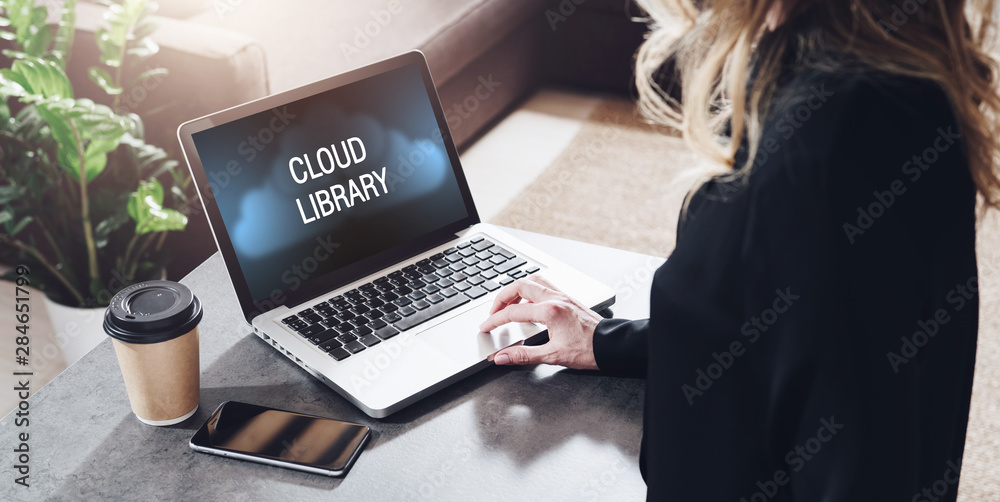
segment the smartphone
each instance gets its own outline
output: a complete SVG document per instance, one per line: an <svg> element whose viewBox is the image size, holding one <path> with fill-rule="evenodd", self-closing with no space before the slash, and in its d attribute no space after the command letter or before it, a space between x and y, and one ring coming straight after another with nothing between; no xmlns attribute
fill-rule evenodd
<svg viewBox="0 0 1000 502"><path fill-rule="evenodd" d="M280 410L234 401L228 401L221 404L190 440L190 447L196 451L248 461L330 476L341 476L347 471L369 439L371 429L364 425Z"/></svg>

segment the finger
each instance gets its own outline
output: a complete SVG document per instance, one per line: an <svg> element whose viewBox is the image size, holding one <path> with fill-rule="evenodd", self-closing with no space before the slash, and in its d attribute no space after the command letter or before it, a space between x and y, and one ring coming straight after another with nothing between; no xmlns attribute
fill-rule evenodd
<svg viewBox="0 0 1000 502"><path fill-rule="evenodd" d="M501 310L509 305L516 304L520 303L522 299L518 294L509 300L503 299L499 296L495 299L493 303L489 312L489 316Z"/></svg>
<svg viewBox="0 0 1000 502"><path fill-rule="evenodd" d="M533 274L535 275L530 275L524 278L525 280L529 280L537 283L546 288L554 291L561 292L562 290L558 287L553 284L547 279L543 276L539 274Z"/></svg>
<svg viewBox="0 0 1000 502"><path fill-rule="evenodd" d="M515 346L507 348L497 352L493 358L494 363L498 365L516 365L539 364L546 363L554 353L555 347L550 343L536 346Z"/></svg>
<svg viewBox="0 0 1000 502"><path fill-rule="evenodd" d="M531 303L523 303L510 305L503 309L493 314L481 324L480 329L483 332L488 332L500 326L513 322L536 322L547 325L550 320L547 316L550 310L541 304Z"/></svg>
<svg viewBox="0 0 1000 502"><path fill-rule="evenodd" d="M534 303L541 302L554 297L554 292L542 285L536 282L520 279L500 290L495 300L490 313L491 315L501 310L506 305L514 304L516 298L518 303L522 298Z"/></svg>
<svg viewBox="0 0 1000 502"><path fill-rule="evenodd" d="M521 299L521 297L515 286L516 282L505 287L500 290L495 298L490 310L489 315L492 315L501 310L508 305L519 303Z"/></svg>
<svg viewBox="0 0 1000 502"><path fill-rule="evenodd" d="M592 311L589 307L583 304L575 298L570 296L564 292L557 286L552 283L546 278L540 275L532 275L524 278L526 280L532 280L551 291L551 294L555 296L561 295L569 301L583 309Z"/></svg>

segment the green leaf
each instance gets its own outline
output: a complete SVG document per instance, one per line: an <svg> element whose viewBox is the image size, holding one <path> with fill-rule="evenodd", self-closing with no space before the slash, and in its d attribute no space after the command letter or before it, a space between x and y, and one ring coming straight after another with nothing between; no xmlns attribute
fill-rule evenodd
<svg viewBox="0 0 1000 502"><path fill-rule="evenodd" d="M61 166L70 174L73 179L79 180L79 163L76 139L71 125L64 115L45 107L37 107L37 112L49 126L52 134L58 145L57 158Z"/></svg>
<svg viewBox="0 0 1000 502"><path fill-rule="evenodd" d="M16 235L20 232L26 227L33 221L33 217L29 215L24 217L21 221L14 225L10 231L10 235L12 236Z"/></svg>
<svg viewBox="0 0 1000 502"><path fill-rule="evenodd" d="M140 143L144 144L145 132L144 124L140 116L131 111L126 117L132 122L132 128L128 135L132 139Z"/></svg>
<svg viewBox="0 0 1000 502"><path fill-rule="evenodd" d="M104 170L107 164L107 154L116 149L120 141L118 137L113 139L97 139L90 141L85 150L85 166L88 183L95 178Z"/></svg>
<svg viewBox="0 0 1000 502"><path fill-rule="evenodd" d="M41 145L43 143L55 145L55 141L48 129L48 125L43 118L38 110L37 106L32 104L24 107L17 113L16 118L18 125L17 133L26 139L31 144Z"/></svg>
<svg viewBox="0 0 1000 502"><path fill-rule="evenodd" d="M159 147L145 143L142 139L136 137L134 133L130 133L123 137L122 142L130 157L131 163L136 166L137 171L142 178L158 178L163 174L169 172L173 175L175 169L179 164L176 160L170 159L166 151Z"/></svg>
<svg viewBox="0 0 1000 502"><path fill-rule="evenodd" d="M65 69L67 63L71 53L74 40L76 20L76 0L65 0L63 4L62 15L58 24L53 51L58 58L61 66Z"/></svg>
<svg viewBox="0 0 1000 502"><path fill-rule="evenodd" d="M51 44L52 34L50 28L43 23L40 27L32 27L29 37L23 43L24 52L34 56L41 56L47 52ZM45 7L39 7L44 14Z"/></svg>
<svg viewBox="0 0 1000 502"><path fill-rule="evenodd" d="M177 199L182 201L187 199L186 195L183 191L181 187L175 184L171 188L171 194ZM175 173L170 173L173 174ZM175 178L176 180L176 175Z"/></svg>
<svg viewBox="0 0 1000 502"><path fill-rule="evenodd" d="M123 0L122 4L112 4L104 14L104 18L109 22L114 39L117 45L124 46L129 37L131 28L136 24L147 8L147 0Z"/></svg>
<svg viewBox="0 0 1000 502"><path fill-rule="evenodd" d="M159 45L151 38L147 37L139 40L135 45L135 46L127 50L128 55L133 56L139 59L144 59L156 54L159 50Z"/></svg>
<svg viewBox="0 0 1000 502"><path fill-rule="evenodd" d="M110 32L104 28L99 28L95 33L95 38L100 54L100 62L112 68L118 68L121 64L121 51L119 47L113 40Z"/></svg>
<svg viewBox="0 0 1000 502"><path fill-rule="evenodd" d="M2 211L0 211L0 225L4 225L8 230L10 227L9 223L14 219L14 215L13 210L9 208L6 208Z"/></svg>
<svg viewBox="0 0 1000 502"><path fill-rule="evenodd" d="M110 4L103 16L110 28L96 31L98 46L101 51L101 62L107 65L116 68L122 65L122 58L126 51L128 41L135 39L132 29L140 20L147 8L147 0L123 0L121 4L115 3Z"/></svg>
<svg viewBox="0 0 1000 502"><path fill-rule="evenodd" d="M5 48L2 52L4 56L5 56L11 59L23 59L33 57L28 54L22 51L18 51L6 49Z"/></svg>
<svg viewBox="0 0 1000 502"><path fill-rule="evenodd" d="M11 74L19 75L22 80L19 81L26 91L46 99L54 99L73 98L73 92L71 84L66 74L59 65L51 61L36 57L26 57L28 58L15 60L10 69Z"/></svg>
<svg viewBox="0 0 1000 502"><path fill-rule="evenodd" d="M133 36L137 39L142 39L148 37L158 29L159 25L156 21L148 17L142 17L133 28Z"/></svg>
<svg viewBox="0 0 1000 502"><path fill-rule="evenodd" d="M148 174L151 176L159 176L167 172L174 172L179 165L178 161L171 159L162 159L155 162L150 162L144 163L144 168L149 169Z"/></svg>
<svg viewBox="0 0 1000 502"><path fill-rule="evenodd" d="M89 68L88 74L90 79L109 95L113 96L121 94L124 90L120 87L115 85L111 76L107 71L102 68L96 66Z"/></svg>
<svg viewBox="0 0 1000 502"><path fill-rule="evenodd" d="M38 27L45 27L47 22L48 14L46 6L33 6L31 9L31 22L33 26ZM31 4L35 4L32 0Z"/></svg>
<svg viewBox="0 0 1000 502"><path fill-rule="evenodd" d="M124 134L132 130L132 124L124 117L110 113L104 114L96 111L86 113L77 118L76 123L85 129L87 139L98 139L119 141Z"/></svg>
<svg viewBox="0 0 1000 502"><path fill-rule="evenodd" d="M22 75L10 69L0 69L0 97L6 98L12 96L22 97L28 95L27 83Z"/></svg>
<svg viewBox="0 0 1000 502"><path fill-rule="evenodd" d="M70 174L72 180L80 181L78 151L72 145L61 143L59 143L57 149L57 160L60 166Z"/></svg>
<svg viewBox="0 0 1000 502"><path fill-rule="evenodd" d="M127 207L127 211L130 217L138 223L140 223L144 213L145 204L152 203L159 207L162 205L164 193L162 186L156 179L140 182L139 187L130 196Z"/></svg>
<svg viewBox="0 0 1000 502"><path fill-rule="evenodd" d="M141 83L149 79L170 75L168 69L164 68L151 68L138 75L135 79L137 83Z"/></svg>
<svg viewBox="0 0 1000 502"><path fill-rule="evenodd" d="M99 105L87 99L63 100L47 102L37 107L39 114L51 128L52 134L58 143L57 158L60 165L76 180L81 179L80 166L81 162L78 141L85 143L83 161L87 182L91 181L103 171L107 164L107 154L117 148L122 138L131 129L131 123L125 118L115 114L106 105Z"/></svg>
<svg viewBox="0 0 1000 502"><path fill-rule="evenodd" d="M33 26L33 0L8 0L4 6L6 15L11 27L14 28L15 38L19 44L23 44L30 35L30 31Z"/></svg>
<svg viewBox="0 0 1000 502"><path fill-rule="evenodd" d="M129 220L129 216L126 211L121 211L115 213L101 221L95 226L94 231L95 242L97 247L102 248L107 245L109 235L120 227Z"/></svg>
<svg viewBox="0 0 1000 502"><path fill-rule="evenodd" d="M20 76L12 75L10 74L10 70L4 69L0 71L0 100L5 101L9 97L20 97L28 95L22 84L16 80Z"/></svg>
<svg viewBox="0 0 1000 502"><path fill-rule="evenodd" d="M92 181L103 172L107 164L107 154L117 148L119 139L98 139L90 141L84 151L84 166L88 183ZM60 164L76 180L80 179L80 170L79 153L75 147L75 140L65 143L59 142L57 157Z"/></svg>
<svg viewBox="0 0 1000 502"><path fill-rule="evenodd" d="M163 208L151 210L150 213L151 217L140 233L144 234L149 232L172 231L185 230L188 218L177 210Z"/></svg>
<svg viewBox="0 0 1000 502"><path fill-rule="evenodd" d="M0 186L0 204L8 204L21 198L25 192L25 188L21 186L11 185L6 185L4 186Z"/></svg>
<svg viewBox="0 0 1000 502"><path fill-rule="evenodd" d="M164 192L161 184L155 179L141 182L137 190L130 195L127 207L128 214L136 223L136 234L140 235L152 232L175 230L183 230L187 223L187 217L175 210L163 208L162 205Z"/></svg>
<svg viewBox="0 0 1000 502"><path fill-rule="evenodd" d="M0 38L15 42L15 49L37 56L45 54L51 42L52 34L50 29L47 25L47 9L42 6L35 6L33 0L8 0L0 3L6 16L0 24L14 30L0 32Z"/></svg>

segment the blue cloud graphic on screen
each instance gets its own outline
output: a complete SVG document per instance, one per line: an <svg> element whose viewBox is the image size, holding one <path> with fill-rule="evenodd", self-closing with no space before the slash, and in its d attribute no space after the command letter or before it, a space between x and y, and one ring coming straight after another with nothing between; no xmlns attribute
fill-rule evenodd
<svg viewBox="0 0 1000 502"><path fill-rule="evenodd" d="M418 65L413 64L239 118L196 133L194 141L238 263L255 302L320 277L347 277L354 272L346 267L411 242L420 237L470 216L442 134L441 122L435 112Z"/></svg>
<svg viewBox="0 0 1000 502"><path fill-rule="evenodd" d="M280 230L290 228L281 225L283 218L277 213L269 209L286 202L286 198L271 189L258 189L247 193L241 204L240 211L240 218L235 225L232 234L234 246L238 252L242 253L249 257L258 257L270 254L288 245L288 235L274 235L273 230L269 233L260 232L259 227L265 227Z"/></svg>
<svg viewBox="0 0 1000 502"><path fill-rule="evenodd" d="M362 140L367 153L365 160L359 165L343 170L346 178L368 167L374 169L386 167L387 197L391 197L394 204L401 204L442 188L451 173L450 163L443 143L424 138L418 139L409 138L399 130L383 126L376 118L366 114L347 116L340 108L330 106L312 108L304 118L291 125L271 147L276 151L270 172L261 186L248 192L240 205L239 214L232 228L233 244L237 251L250 258L260 258L314 237L316 233L315 225L289 225L287 215L274 209L283 207L297 211L297 207L291 201L304 193L303 185L295 182L285 160L316 149L319 145L306 146L306 142L316 135L314 123L336 124L330 130L350 131L352 136ZM325 232L335 233L341 219L352 217L345 212L342 218L333 218L323 223ZM333 181L340 181L330 175L315 181L317 186L329 185ZM347 211L362 211L357 206ZM261 228L269 228L270 232L260 232Z"/></svg>

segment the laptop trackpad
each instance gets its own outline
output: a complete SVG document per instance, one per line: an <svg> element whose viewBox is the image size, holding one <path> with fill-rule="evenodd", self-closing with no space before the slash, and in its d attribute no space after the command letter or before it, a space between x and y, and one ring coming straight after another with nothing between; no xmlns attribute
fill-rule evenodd
<svg viewBox="0 0 1000 502"><path fill-rule="evenodd" d="M498 328L489 333L479 332L479 325L487 318L491 304L487 303L476 307L422 333L418 334L417 338L429 343L434 347L456 362L467 366L483 360L502 349L520 342L544 330L544 327L529 323L512 323Z"/></svg>

